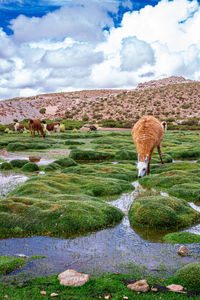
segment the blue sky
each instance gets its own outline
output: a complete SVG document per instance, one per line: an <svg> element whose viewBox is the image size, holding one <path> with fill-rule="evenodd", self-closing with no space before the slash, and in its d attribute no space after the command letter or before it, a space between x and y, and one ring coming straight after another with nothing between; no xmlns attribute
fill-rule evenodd
<svg viewBox="0 0 200 300"><path fill-rule="evenodd" d="M72 6L75 0L60 0L50 1L46 0L38 1L32 1L26 0L24 1L0 0L0 27L2 27L7 34L13 34L12 30L9 28L10 20L17 18L21 14L22 14L28 17L41 17L50 12L52 12L62 7L63 5ZM152 5L152 6L156 5L159 1L155 0L143 1L130 1L129 5L127 5L127 1L119 0L108 1L110 0L106 1L107 2L112 4L119 3L119 7L117 12L113 14L109 10L108 12L113 18L115 26L119 26L124 13L128 11L137 10L142 8L148 5Z"/></svg>
<svg viewBox="0 0 200 300"><path fill-rule="evenodd" d="M0 0L0 100L20 96L29 96L43 93L102 88L134 88L141 82L177 75L196 80L200 80L200 6L197 0L190 1L186 0L137 1L129 0L60 0L24 1Z"/></svg>

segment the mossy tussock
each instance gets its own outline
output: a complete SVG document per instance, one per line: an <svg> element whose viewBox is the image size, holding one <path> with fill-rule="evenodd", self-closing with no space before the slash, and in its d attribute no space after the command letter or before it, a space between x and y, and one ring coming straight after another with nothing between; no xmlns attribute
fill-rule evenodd
<svg viewBox="0 0 200 300"><path fill-rule="evenodd" d="M153 228L164 228L168 229L175 228L182 228L198 222L200 221L200 214L189 206L189 204L185 201L174 197L156 196L149 196L143 197L138 199L134 201L130 209L129 213L129 217L131 226L141 226Z"/></svg>
<svg viewBox="0 0 200 300"><path fill-rule="evenodd" d="M72 150L70 153L70 157L76 161L78 162L79 161L99 161L110 160L114 158L114 155L111 153L105 152L101 152L90 150L82 150L76 149L78 150Z"/></svg>
<svg viewBox="0 0 200 300"><path fill-rule="evenodd" d="M141 180L140 178L140 182L143 186L147 187L164 188L171 188L176 185L179 185L187 183L189 184L198 183L200 182L200 178L196 176L194 175L196 174L191 174L189 175L187 171L179 170L172 170L170 171L164 172L162 173L144 177Z"/></svg>
<svg viewBox="0 0 200 300"><path fill-rule="evenodd" d="M170 233L164 236L163 239L165 241L173 244L177 244L194 243L200 243L200 235L195 234L190 232L176 232L174 233Z"/></svg>
<svg viewBox="0 0 200 300"><path fill-rule="evenodd" d="M129 181L133 180L137 178L137 173L136 166L131 164L119 164L115 165L111 163L108 163L92 164L93 163L89 164L84 165L84 164L74 167L69 167L63 170L62 172L66 174L78 174L87 176L89 175L93 175L99 177L113 178L122 180Z"/></svg>
<svg viewBox="0 0 200 300"><path fill-rule="evenodd" d="M21 267L22 266L27 262L27 260L23 258L14 257L4 256L0 256L0 275L4 275L8 274L14 270Z"/></svg>
<svg viewBox="0 0 200 300"><path fill-rule="evenodd" d="M192 263L185 266L179 270L175 273L174 278L181 284L186 286L191 289L196 289L194 290L200 291L200 262L195 262L197 263Z"/></svg>
<svg viewBox="0 0 200 300"><path fill-rule="evenodd" d="M25 164L29 163L29 160L19 159L13 159L15 160L11 160L10 163L11 164L13 168L20 168L24 166Z"/></svg>
<svg viewBox="0 0 200 300"><path fill-rule="evenodd" d="M26 164L22 166L20 170L23 172L35 172L39 171L39 168L37 164L32 162L30 162L26 163Z"/></svg>
<svg viewBox="0 0 200 300"><path fill-rule="evenodd" d="M176 184L169 189L169 193L174 196L185 199L186 200L190 202L194 202L198 204L200 204L200 182L198 183L197 184L194 180L193 182L188 182L181 184Z"/></svg>
<svg viewBox="0 0 200 300"><path fill-rule="evenodd" d="M12 165L8 162L2 162L4 163L0 164L0 170L6 171L7 170L11 170L12 169Z"/></svg>
<svg viewBox="0 0 200 300"><path fill-rule="evenodd" d="M43 143L36 143L38 142L32 143L16 142L10 142L7 146L7 150L10 151L14 151L31 150L40 150L47 149L51 147L51 144Z"/></svg>
<svg viewBox="0 0 200 300"><path fill-rule="evenodd" d="M51 235L68 237L74 235L100 229L117 223L123 218L123 213L118 209L104 202L97 197L101 196L114 195L120 194L124 190L133 189L132 185L126 181L108 178L103 178L92 176L83 176L75 174L55 174L51 173L51 176L36 177L29 180L22 186L11 193L9 198L5 199L0 202L0 235L3 236L9 235L13 236L43 235Z"/></svg>

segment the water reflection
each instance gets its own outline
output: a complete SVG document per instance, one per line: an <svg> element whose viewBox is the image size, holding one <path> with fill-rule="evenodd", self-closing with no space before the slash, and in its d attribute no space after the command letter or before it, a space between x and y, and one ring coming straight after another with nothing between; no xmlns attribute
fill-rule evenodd
<svg viewBox="0 0 200 300"><path fill-rule="evenodd" d="M3 197L4 199L9 193L10 192L15 189L18 185L23 183L24 182L28 179L28 177L22 174L18 174L11 172L0 172L0 201Z"/></svg>
<svg viewBox="0 0 200 300"><path fill-rule="evenodd" d="M35 255L47 255L47 258L37 261L31 261L20 269L13 272L11 274L25 273L26 278L29 276L39 276L55 274L60 272L68 268L72 268L78 271L91 273L116 272L129 273L135 264L141 266L145 266L147 271L158 272L160 273L164 266L165 271L163 275L168 276L187 263L197 261L200 254L200 244L194 244L186 245L192 255L183 258L176 254L179 245L173 245L166 243L158 242L154 242L154 236L147 230L147 240L145 235L141 236L141 232L134 231L130 226L129 220L126 215L120 224L112 228L106 229L80 237L72 239L64 239L45 237L15 238L0 241L0 255L6 255L13 256L20 252L28 256ZM130 193L125 193L117 200L111 203L125 212L129 209L131 204L141 187L136 181L134 184L137 189Z"/></svg>

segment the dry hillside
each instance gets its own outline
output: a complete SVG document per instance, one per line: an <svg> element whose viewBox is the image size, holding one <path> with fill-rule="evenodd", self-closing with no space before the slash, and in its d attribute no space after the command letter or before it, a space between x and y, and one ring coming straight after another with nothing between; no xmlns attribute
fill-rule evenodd
<svg viewBox="0 0 200 300"><path fill-rule="evenodd" d="M8 100L0 101L0 120L1 124L11 123L15 117L20 121L26 118L43 118L56 119L64 117L68 119L81 120L86 114L91 122L96 121L100 122L103 119L126 120L134 121L144 114L150 114L163 119L174 117L177 119L186 119L192 117L200 117L200 82L187 80L182 77L173 77L165 78L165 79L139 84L137 88L133 90L94 90L74 92L38 95L33 97L25 98L17 98ZM46 108L46 113L42 115L38 112L42 108Z"/></svg>

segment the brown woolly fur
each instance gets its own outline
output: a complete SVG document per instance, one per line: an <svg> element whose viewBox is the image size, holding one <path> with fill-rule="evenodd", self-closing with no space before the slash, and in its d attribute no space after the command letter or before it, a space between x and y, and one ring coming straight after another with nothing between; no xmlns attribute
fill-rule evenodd
<svg viewBox="0 0 200 300"><path fill-rule="evenodd" d="M45 136L45 135L41 124L39 120L35 119L30 119L28 123L29 129L31 133L32 136L32 130L33 132L33 136L35 136L35 132L37 129L38 135L39 137L39 131L44 138Z"/></svg>
<svg viewBox="0 0 200 300"><path fill-rule="evenodd" d="M148 166L147 170L149 171L149 167L152 155L155 147L157 147L161 160L162 164L163 163L161 153L161 143L163 139L164 133L164 132L163 128L159 120L152 116L145 116L139 119L139 120L134 126L132 130L132 136L139 156L141 161L145 161L146 156L148 155Z"/></svg>

